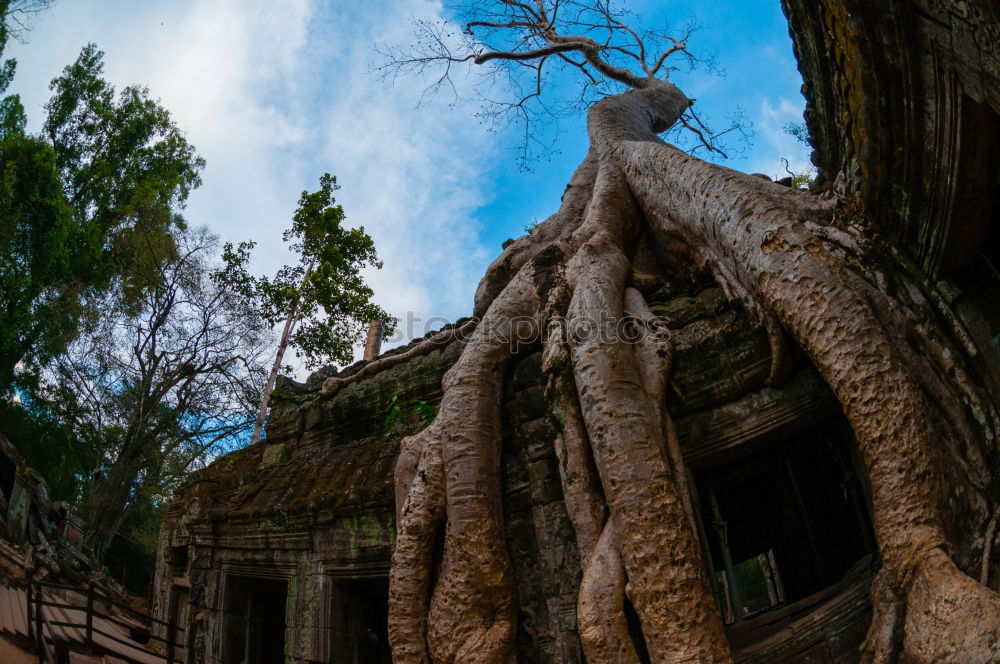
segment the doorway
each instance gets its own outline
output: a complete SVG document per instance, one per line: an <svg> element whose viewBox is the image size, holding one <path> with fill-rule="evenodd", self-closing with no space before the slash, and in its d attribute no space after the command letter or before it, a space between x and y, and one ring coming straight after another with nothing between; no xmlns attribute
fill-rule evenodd
<svg viewBox="0 0 1000 664"><path fill-rule="evenodd" d="M392 660L388 640L388 580L383 578L361 579L338 580L333 583L331 613L331 655L330 662L338 664L391 664Z"/></svg>
<svg viewBox="0 0 1000 664"><path fill-rule="evenodd" d="M286 626L287 582L282 580L229 576L227 580L224 619L223 662L227 664L285 664L285 632Z"/></svg>

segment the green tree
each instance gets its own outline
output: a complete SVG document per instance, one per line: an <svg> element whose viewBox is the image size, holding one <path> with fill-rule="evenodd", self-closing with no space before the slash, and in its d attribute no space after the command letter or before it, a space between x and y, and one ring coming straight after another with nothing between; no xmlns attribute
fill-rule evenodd
<svg viewBox="0 0 1000 664"><path fill-rule="evenodd" d="M360 273L367 267L381 268L373 241L363 227L349 228L343 225L345 215L342 206L337 204L333 193L339 188L333 175L323 174L318 191L302 193L290 228L283 233L283 239L297 256L297 262L280 269L273 279L253 278L243 272L244 287L255 294L263 318L272 325L284 324L273 364L264 389L251 442L259 440L268 406L269 397L289 345L310 368L333 363L347 363L353 358L353 346L361 340L366 324L374 319L384 321L390 331L394 320L372 301L373 292ZM246 257L253 244L245 243L237 247L227 246L227 259L234 266Z"/></svg>
<svg viewBox="0 0 1000 664"><path fill-rule="evenodd" d="M247 438L264 381L264 365L272 347L272 332L241 288L231 267L217 258L218 240L203 230L177 230L174 235L174 251L159 264L152 263L117 280L88 315L81 333L45 374L41 393L58 420L70 427L83 448L98 451L94 467L88 469L83 500L88 527L86 540L100 560L117 531L134 508L147 506L167 493L183 476L207 458L231 450ZM132 299L121 291L134 288L138 294Z"/></svg>
<svg viewBox="0 0 1000 664"><path fill-rule="evenodd" d="M170 249L171 229L184 225L177 211L200 181L198 173L204 164L162 107L141 87L129 86L119 94L103 78L103 53L90 43L53 83L41 136L25 134L26 117L17 95L6 96L0 103L0 249L5 257L0 269L0 392L10 392L18 372L24 380L64 349L75 335L87 301L96 302L115 280ZM0 94L5 90L14 74L15 63L10 59L0 66ZM11 14L9 0L1 0L0 11L6 20ZM6 21L0 31L0 53L9 34ZM133 288L124 290L126 297L138 297Z"/></svg>

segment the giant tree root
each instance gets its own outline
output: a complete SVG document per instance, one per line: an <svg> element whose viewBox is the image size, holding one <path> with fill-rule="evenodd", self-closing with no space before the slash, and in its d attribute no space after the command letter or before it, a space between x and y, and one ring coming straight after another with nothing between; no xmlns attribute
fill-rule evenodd
<svg viewBox="0 0 1000 664"><path fill-rule="evenodd" d="M941 431L964 439L958 449L982 449L971 420L957 421L963 406L948 402L955 392L915 377L913 361L928 345L900 348L921 330L906 328L907 320L878 311L845 257L853 238L830 227L832 203L694 159L663 143L655 134L674 123L691 102L671 84L650 79L644 88L602 100L588 114L591 152L574 175L560 209L530 236L512 244L490 268L477 291L475 311L483 320L443 382L444 395L437 419L425 433L404 442L397 470L398 537L390 591L390 639L397 664L513 664L517 609L512 572L504 543L500 482L500 391L511 353L524 345L515 330L520 320L541 329L560 320L545 349L550 397L563 415L563 434L557 445L567 506L576 532L584 569L578 605L581 640L590 664L638 660L624 616L627 601L638 615L643 640L653 662L723 664L732 660L695 531L683 464L663 403L670 348L653 340L633 343L607 331L627 312L646 322L650 316L639 291L628 290L636 256L652 254L666 264L707 271L766 328L773 350L771 380L778 381L787 368L786 335L805 350L840 401L857 438L872 487L874 524L884 564L873 590L875 617L866 648L874 662L997 662L1000 603L997 595L958 570L948 554L946 493L941 468L947 460ZM970 453L969 473L980 465Z"/></svg>
<svg viewBox="0 0 1000 664"><path fill-rule="evenodd" d="M610 664L639 664L640 660L631 637L625 613L626 593L625 569L618 551L613 526L608 522L586 566L580 588L577 610L578 627L582 646L588 662L606 662Z"/></svg>
<svg viewBox="0 0 1000 664"><path fill-rule="evenodd" d="M926 553L914 570L915 576L906 598L906 612L903 627L903 645L900 662L960 662L964 664L990 664L1000 661L1000 596L958 570L948 555L940 549L935 548Z"/></svg>

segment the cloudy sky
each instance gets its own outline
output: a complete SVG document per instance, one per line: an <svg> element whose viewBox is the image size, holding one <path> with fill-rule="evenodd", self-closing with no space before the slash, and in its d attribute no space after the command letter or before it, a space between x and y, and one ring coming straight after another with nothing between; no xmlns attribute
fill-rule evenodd
<svg viewBox="0 0 1000 664"><path fill-rule="evenodd" d="M18 73L10 91L21 94L34 130L40 125L50 82L90 41L105 51L106 76L116 87L142 83L159 99L207 161L202 187L192 194L185 214L194 225L206 225L226 240L256 239L255 269L270 273L290 259L280 239L302 190L316 188L321 173L335 173L342 188L338 196L352 224L364 226L374 238L385 268L368 276L380 304L400 319L420 319L410 330L417 336L446 320L468 314L477 281L505 238L522 235L524 226L545 218L557 208L564 184L586 150L582 118L565 120L556 152L536 164L532 173L519 172L515 158L516 135L487 133L474 114L477 107L445 95L416 107L427 81L398 78L391 87L370 73L376 43L406 43L412 18L437 18L447 14L441 3L430 0L281 0L59 0L54 9L41 16L24 44L11 44L7 54L18 59ZM780 157L789 158L795 171L807 168L808 153L781 129L788 122L802 121L801 85L778 0L633 0L627 5L658 24L696 18L703 26L693 45L715 53L725 77L698 71L673 77L708 118L721 118L740 106L756 130L752 149L725 165L750 172L783 175ZM472 76L456 79L460 94L476 82Z"/></svg>

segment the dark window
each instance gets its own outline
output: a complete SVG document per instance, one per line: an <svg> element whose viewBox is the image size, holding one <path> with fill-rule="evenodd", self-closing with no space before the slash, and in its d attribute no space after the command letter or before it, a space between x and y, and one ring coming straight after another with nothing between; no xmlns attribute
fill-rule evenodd
<svg viewBox="0 0 1000 664"><path fill-rule="evenodd" d="M16 463L0 450L0 489L5 500L9 501L12 493L16 472Z"/></svg>
<svg viewBox="0 0 1000 664"><path fill-rule="evenodd" d="M178 546L170 548L170 556L169 561L173 574L180 576L186 576L188 568L188 546Z"/></svg>
<svg viewBox="0 0 1000 664"><path fill-rule="evenodd" d="M783 605L793 603L838 582L858 561L875 549L864 494L847 447L846 425L832 421L797 434L739 461L705 471L697 478L704 522L717 590L727 623L740 622Z"/></svg>

